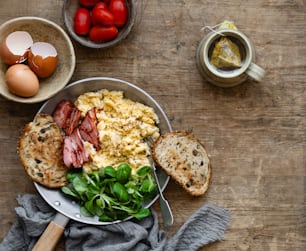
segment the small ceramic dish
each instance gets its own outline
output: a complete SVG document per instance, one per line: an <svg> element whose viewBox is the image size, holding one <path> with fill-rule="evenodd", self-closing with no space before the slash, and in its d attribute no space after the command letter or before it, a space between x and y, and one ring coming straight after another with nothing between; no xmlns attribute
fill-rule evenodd
<svg viewBox="0 0 306 251"><path fill-rule="evenodd" d="M88 36L81 36L77 35L74 31L73 22L76 11L80 7L79 1L71 0L64 0L62 11L63 19L64 19L64 23L69 34L72 38L80 44L86 47L90 48L99 49L108 48L116 45L124 40L128 36L132 29L134 25L136 13L136 7L135 0L125 0L127 6L128 12L128 16L126 24L121 28L119 30L118 36L114 39L110 41L101 43L97 43L90 40Z"/></svg>
<svg viewBox="0 0 306 251"><path fill-rule="evenodd" d="M4 97L10 100L21 103L37 103L48 99L63 89L70 80L75 68L76 60L73 46L69 37L62 28L53 22L42 18L28 16L30 17L20 17L13 19L7 21L0 26L0 40L1 42L11 33L15 31L27 31L32 37L34 42L47 42L52 44L57 49L58 59L57 66L55 71L49 78L40 79L39 84L39 91L34 97L22 97L12 94L8 89L5 82L5 74L9 66L0 59L0 94Z"/></svg>

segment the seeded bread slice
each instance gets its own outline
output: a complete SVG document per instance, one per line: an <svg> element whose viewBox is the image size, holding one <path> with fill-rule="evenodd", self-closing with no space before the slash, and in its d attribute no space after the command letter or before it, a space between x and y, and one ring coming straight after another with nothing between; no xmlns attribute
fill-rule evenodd
<svg viewBox="0 0 306 251"><path fill-rule="evenodd" d="M33 121L27 124L24 128L18 142L18 152L20 161L29 177L34 181L44 186L51 188L56 188L61 187L67 184L66 176L67 168L63 165L62 151L63 137L60 129L50 114L37 114Z"/></svg>
<svg viewBox="0 0 306 251"><path fill-rule="evenodd" d="M207 190L210 182L211 174L211 167L209 158L203 144L191 133L183 131L171 132L160 136L152 145L152 157L157 164L168 173L168 175L181 185L187 192L194 196L199 196L204 194Z"/></svg>

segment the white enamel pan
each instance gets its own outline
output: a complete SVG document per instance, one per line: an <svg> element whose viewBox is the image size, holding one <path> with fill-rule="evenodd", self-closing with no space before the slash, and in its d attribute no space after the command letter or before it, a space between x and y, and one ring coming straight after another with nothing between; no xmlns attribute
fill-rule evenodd
<svg viewBox="0 0 306 251"><path fill-rule="evenodd" d="M153 107L160 120L159 127L162 134L172 131L170 123L165 113L160 106L150 95L140 88L135 85L122 80L104 77L96 77L94 78L89 78L77 81L69 85L49 100L39 109L38 113L45 113L52 114L55 107L61 100L66 99L73 101L80 95L89 91L95 91L103 89L122 91L124 92L125 97L129 98L147 105ZM37 250L44 251L53 250L61 236L69 220L73 220L87 224L100 225L104 225L117 223L120 221L112 222L100 222L97 217L85 217L80 214L80 208L78 204L64 196L60 190L61 189L49 189L38 184L34 183L37 190L44 200L57 211L55 218L50 223L32 250L37 251ZM162 191L166 188L170 177L161 169L157 169L157 175ZM159 195L156 195L153 199L144 203L144 207L149 207L158 199Z"/></svg>

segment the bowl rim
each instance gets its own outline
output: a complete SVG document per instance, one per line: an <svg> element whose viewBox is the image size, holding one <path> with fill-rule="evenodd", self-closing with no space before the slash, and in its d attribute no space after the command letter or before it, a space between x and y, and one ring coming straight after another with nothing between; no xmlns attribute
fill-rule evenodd
<svg viewBox="0 0 306 251"><path fill-rule="evenodd" d="M77 42L81 45L88 48L97 49L106 49L114 46L120 43L129 35L132 30L134 26L136 14L136 5L135 0L130 0L132 8L130 8L130 13L128 22L127 26L121 36L119 40L115 39L107 42L101 43L96 43L88 41L88 42L83 40L82 38L73 32L73 25L71 25L71 29L68 24L67 9L68 0L64 0L63 2L62 9L62 16L64 23L64 24L69 35ZM120 35L120 30L119 33Z"/></svg>
<svg viewBox="0 0 306 251"><path fill-rule="evenodd" d="M69 72L67 72L66 77L65 83L57 88L52 91L54 92L48 93L42 97L22 97L15 95L11 94L7 95L7 94L1 91L0 94L7 99L15 102L29 104L38 103L46 100L53 96L58 92L64 88L69 82L74 72L76 65L76 57L74 47L72 43L70 38L64 30L64 29L54 22L50 20L43 18L35 16L24 16L20 17L17 17L6 21L0 25L0 30L1 30L10 25L17 22L28 21L34 21L32 20L38 21L51 26L61 33L67 43L69 48L71 65ZM4 83L0 83L2 85L6 84Z"/></svg>

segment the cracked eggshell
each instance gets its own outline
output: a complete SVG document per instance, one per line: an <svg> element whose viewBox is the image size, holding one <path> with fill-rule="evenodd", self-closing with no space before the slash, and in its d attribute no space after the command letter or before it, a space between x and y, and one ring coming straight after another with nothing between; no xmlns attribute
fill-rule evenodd
<svg viewBox="0 0 306 251"><path fill-rule="evenodd" d="M27 60L29 48L33 45L33 40L31 36L28 32L24 31L15 31L11 33L8 36L2 40L0 47L0 57L5 63L9 65L21 63Z"/></svg>
<svg viewBox="0 0 306 251"><path fill-rule="evenodd" d="M46 78L52 75L56 69L58 60L58 56L57 52L55 48L52 44L45 42L35 42L31 47L29 51L28 60L28 64L32 70L36 73L38 77L42 78Z"/></svg>

